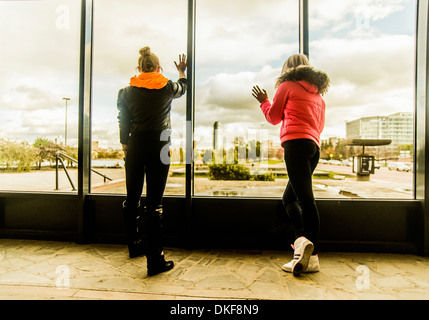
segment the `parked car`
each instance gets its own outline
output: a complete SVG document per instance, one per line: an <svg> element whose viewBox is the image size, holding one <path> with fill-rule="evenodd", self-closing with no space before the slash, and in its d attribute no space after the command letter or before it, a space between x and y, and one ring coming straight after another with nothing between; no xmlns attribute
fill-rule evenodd
<svg viewBox="0 0 429 320"><path fill-rule="evenodd" d="M390 164L389 162L388 169L391 170L406 172L410 172L411 170L411 168L409 166L402 162L391 162Z"/></svg>
<svg viewBox="0 0 429 320"><path fill-rule="evenodd" d="M397 171L410 172L412 170L410 166L404 163L402 164L397 167Z"/></svg>
<svg viewBox="0 0 429 320"><path fill-rule="evenodd" d="M353 162L349 160L343 160L342 163L343 166L352 166L353 164Z"/></svg>
<svg viewBox="0 0 429 320"><path fill-rule="evenodd" d="M338 160L329 160L329 164L334 165L341 165L342 163Z"/></svg>

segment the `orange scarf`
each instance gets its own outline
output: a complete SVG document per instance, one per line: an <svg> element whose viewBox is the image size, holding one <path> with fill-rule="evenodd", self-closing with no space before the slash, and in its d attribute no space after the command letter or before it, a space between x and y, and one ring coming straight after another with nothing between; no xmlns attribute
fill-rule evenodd
<svg viewBox="0 0 429 320"><path fill-rule="evenodd" d="M157 72L150 72L146 73L142 73L137 76L132 77L130 80L130 85L136 87L140 87L150 89L160 89L166 86L166 85L169 80L166 78L161 74Z"/></svg>

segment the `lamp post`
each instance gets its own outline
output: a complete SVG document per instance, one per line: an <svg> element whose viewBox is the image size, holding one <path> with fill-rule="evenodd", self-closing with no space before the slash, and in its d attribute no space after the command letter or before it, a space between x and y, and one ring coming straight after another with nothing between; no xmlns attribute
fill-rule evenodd
<svg viewBox="0 0 429 320"><path fill-rule="evenodd" d="M71 98L69 98L65 97L61 99L65 100L66 104L65 115L65 146L67 146L67 101L71 100Z"/></svg>

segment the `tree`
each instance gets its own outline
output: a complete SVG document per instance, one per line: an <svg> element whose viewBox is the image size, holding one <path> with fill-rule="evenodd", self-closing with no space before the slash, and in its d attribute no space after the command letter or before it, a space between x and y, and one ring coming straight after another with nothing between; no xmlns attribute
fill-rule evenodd
<svg viewBox="0 0 429 320"><path fill-rule="evenodd" d="M334 155L335 151L334 147L331 141L327 142L326 140L326 142L322 142L321 147L321 156L319 156L323 159L327 159L330 160Z"/></svg>
<svg viewBox="0 0 429 320"><path fill-rule="evenodd" d="M339 143L335 146L334 153L334 158L340 160L347 159L349 156L348 148L345 144L341 143Z"/></svg>
<svg viewBox="0 0 429 320"><path fill-rule="evenodd" d="M37 160L36 153L33 147L26 142L17 142L5 140L0 140L0 161L7 169L16 168L17 172L27 171L31 171L32 166L34 165Z"/></svg>
<svg viewBox="0 0 429 320"><path fill-rule="evenodd" d="M78 149L77 147L69 146L65 146L63 150L62 151L70 157L77 160L78 158ZM65 159L67 160L67 166L72 166L72 168L75 163L76 165L76 163L69 160L70 159Z"/></svg>
<svg viewBox="0 0 429 320"><path fill-rule="evenodd" d="M9 141L1 140L0 143L0 163L8 169L9 169L12 164L13 160L13 155L11 151L11 142Z"/></svg>
<svg viewBox="0 0 429 320"><path fill-rule="evenodd" d="M38 164L39 171L41 168L41 166L44 161L48 161L52 164L56 159L56 155L58 151L65 151L57 144L56 144L48 139L39 137L35 140L36 141L32 144L36 151L36 157Z"/></svg>

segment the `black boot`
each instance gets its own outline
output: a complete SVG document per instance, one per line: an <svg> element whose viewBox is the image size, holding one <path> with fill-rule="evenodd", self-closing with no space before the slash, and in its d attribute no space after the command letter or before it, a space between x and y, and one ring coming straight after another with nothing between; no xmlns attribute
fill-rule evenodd
<svg viewBox="0 0 429 320"><path fill-rule="evenodd" d="M150 276L167 271L171 270L174 266L174 261L165 261L164 256L162 244L162 212L163 214L162 206L158 206L157 208L153 209L147 209L145 206L145 223L147 239L147 249L146 253L148 274Z"/></svg>
<svg viewBox="0 0 429 320"><path fill-rule="evenodd" d="M129 257L132 258L141 256L145 255L145 249L143 239L141 222L141 218L139 214L139 210L140 204L136 207L127 207L125 200L123 203L123 208L127 241L129 252Z"/></svg>

